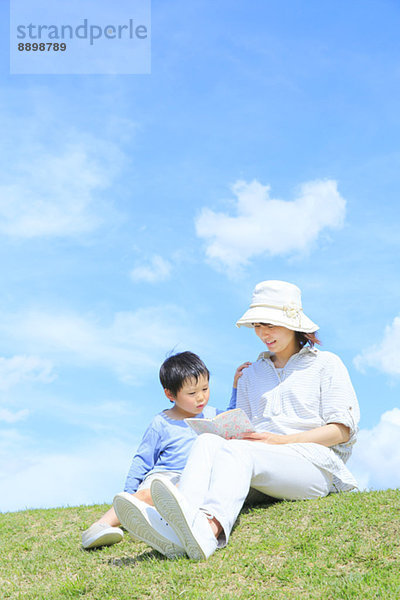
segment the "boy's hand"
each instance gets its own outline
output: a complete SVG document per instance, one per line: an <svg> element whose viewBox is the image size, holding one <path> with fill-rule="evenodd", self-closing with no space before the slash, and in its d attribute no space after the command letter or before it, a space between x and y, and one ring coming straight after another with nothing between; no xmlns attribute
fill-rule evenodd
<svg viewBox="0 0 400 600"><path fill-rule="evenodd" d="M237 368L236 372L235 372L233 384L233 388L237 388L237 384L239 379L242 375L243 370L248 367L253 363L249 362L245 362Z"/></svg>

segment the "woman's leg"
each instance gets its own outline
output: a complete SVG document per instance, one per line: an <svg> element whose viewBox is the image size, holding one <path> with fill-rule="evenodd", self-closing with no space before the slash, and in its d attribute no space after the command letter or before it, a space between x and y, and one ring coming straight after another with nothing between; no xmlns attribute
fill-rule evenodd
<svg viewBox="0 0 400 600"><path fill-rule="evenodd" d="M330 475L315 466L287 445L280 446L242 440L226 440L210 434L203 434L195 441L183 474L179 489L187 504L195 510L199 508L212 520L214 532L218 538L219 547L224 546L228 541L230 533L251 486L266 494L277 498L296 499L314 498L327 495L330 489L331 479ZM218 537L219 525L223 529Z"/></svg>
<svg viewBox="0 0 400 600"><path fill-rule="evenodd" d="M288 445L272 445L241 440L231 440L219 448L214 456L208 492L203 502L200 506L203 511L212 516L222 525L223 533L219 539L219 546L224 546L228 542L230 532L244 502L250 486L270 496L283 499L300 499L313 498L328 495L331 482L331 476L311 463L300 455Z"/></svg>
<svg viewBox="0 0 400 600"><path fill-rule="evenodd" d="M197 508L201 506L208 492L213 466L214 458L218 450L228 442L216 435L205 433L198 436L193 444L187 463L181 477L179 484L179 490L191 506Z"/></svg>
<svg viewBox="0 0 400 600"><path fill-rule="evenodd" d="M270 496L280 499L294 500L301 499L312 499L328 495L331 487L332 475L316 466L300 454L290 444L286 445L269 445L265 448L255 448L255 465L256 469L252 479L252 487ZM268 459L268 468L264 469L264 463Z"/></svg>
<svg viewBox="0 0 400 600"><path fill-rule="evenodd" d="M251 447L246 442L239 440L228 440L218 448L214 454L208 489L203 501L199 506L213 521L212 530L217 534L219 547L226 545L231 530L248 494L254 469ZM219 536L218 523L222 529Z"/></svg>

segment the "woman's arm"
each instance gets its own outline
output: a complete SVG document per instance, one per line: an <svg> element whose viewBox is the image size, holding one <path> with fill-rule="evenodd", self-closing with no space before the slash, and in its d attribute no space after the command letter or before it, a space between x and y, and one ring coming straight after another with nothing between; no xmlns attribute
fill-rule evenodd
<svg viewBox="0 0 400 600"><path fill-rule="evenodd" d="M235 372L232 391L230 402L228 408L225 410L231 410L236 408L237 406L237 387L238 381L242 375L243 374L243 370L252 364L251 362L245 362L237 368L236 372Z"/></svg>
<svg viewBox="0 0 400 600"><path fill-rule="evenodd" d="M329 423L329 424L306 431L287 435L277 434L266 432L243 434L240 439L251 441L260 441L264 443L271 444L309 443L318 443L328 447L347 442L350 438L350 428L340 423Z"/></svg>

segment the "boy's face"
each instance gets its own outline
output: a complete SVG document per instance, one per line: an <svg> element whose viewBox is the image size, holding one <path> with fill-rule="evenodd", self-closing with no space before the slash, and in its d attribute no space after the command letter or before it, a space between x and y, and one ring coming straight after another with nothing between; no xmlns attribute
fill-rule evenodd
<svg viewBox="0 0 400 600"><path fill-rule="evenodd" d="M167 394L168 390L166 390L166 393L169 398L174 401L176 411L185 418L193 417L201 413L207 404L208 403L210 391L208 377L201 374L198 380L192 379L185 380L181 389L177 392L175 396Z"/></svg>

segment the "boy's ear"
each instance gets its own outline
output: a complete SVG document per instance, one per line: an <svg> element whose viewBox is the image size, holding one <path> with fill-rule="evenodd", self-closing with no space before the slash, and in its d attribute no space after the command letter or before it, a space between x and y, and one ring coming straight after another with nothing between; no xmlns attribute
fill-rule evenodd
<svg viewBox="0 0 400 600"><path fill-rule="evenodd" d="M175 397L173 393L169 390L168 389L164 389L164 392L166 396L170 401L171 402L175 402Z"/></svg>

